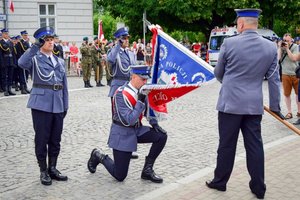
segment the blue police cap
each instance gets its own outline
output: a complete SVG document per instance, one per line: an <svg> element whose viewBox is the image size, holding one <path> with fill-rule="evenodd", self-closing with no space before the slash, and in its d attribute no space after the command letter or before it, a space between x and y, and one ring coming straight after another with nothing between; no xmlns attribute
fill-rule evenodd
<svg viewBox="0 0 300 200"><path fill-rule="evenodd" d="M24 31L21 31L20 34L23 35L28 35L28 33L25 29Z"/></svg>
<svg viewBox="0 0 300 200"><path fill-rule="evenodd" d="M9 32L8 29L5 28L0 31L3 33L8 33Z"/></svg>
<svg viewBox="0 0 300 200"><path fill-rule="evenodd" d="M129 31L128 27L123 27L119 29L113 34L115 38L120 38L122 36L129 36L129 32L127 31Z"/></svg>
<svg viewBox="0 0 300 200"><path fill-rule="evenodd" d="M131 67L131 74L136 74L140 76L141 77L146 79L151 78L151 68L149 66L145 65L134 65L132 66Z"/></svg>
<svg viewBox="0 0 300 200"><path fill-rule="evenodd" d="M22 36L18 35L14 37L17 39L21 39L21 37Z"/></svg>
<svg viewBox="0 0 300 200"><path fill-rule="evenodd" d="M300 41L300 37L298 36L293 39L296 41Z"/></svg>
<svg viewBox="0 0 300 200"><path fill-rule="evenodd" d="M246 8L248 9L235 9L236 15L237 13L237 18L240 17L249 17L258 18L260 14L263 11L260 9Z"/></svg>
<svg viewBox="0 0 300 200"><path fill-rule="evenodd" d="M54 29L51 27L41 27L43 28L38 28L40 29L36 30L33 36L34 38L38 39L48 37L54 37Z"/></svg>
<svg viewBox="0 0 300 200"><path fill-rule="evenodd" d="M13 36L9 38L12 40L16 40L16 38L17 37Z"/></svg>

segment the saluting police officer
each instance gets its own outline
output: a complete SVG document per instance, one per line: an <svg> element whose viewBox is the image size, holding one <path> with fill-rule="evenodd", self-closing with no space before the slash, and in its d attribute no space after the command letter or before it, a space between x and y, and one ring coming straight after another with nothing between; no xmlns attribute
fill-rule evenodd
<svg viewBox="0 0 300 200"><path fill-rule="evenodd" d="M93 87L90 83L91 74L92 66L92 57L90 44L88 42L88 37L84 37L83 40L82 46L80 48L80 52L82 56L81 59L81 65L83 73L83 77L84 85L85 88Z"/></svg>
<svg viewBox="0 0 300 200"><path fill-rule="evenodd" d="M30 71L33 83L32 89L27 106L32 112L33 125L35 132L35 152L40 169L40 180L43 185L52 185L52 180L65 181L69 178L63 175L56 169L57 161L60 150L60 144L63 127L63 123L69 106L68 100L68 90L66 74L64 64L64 60L52 54L54 46L54 29L50 27L44 27L35 31L34 36L36 39L36 43L21 56L18 62L19 66ZM46 160L48 153L48 169Z"/></svg>
<svg viewBox="0 0 300 200"><path fill-rule="evenodd" d="M128 50L129 44L129 38L130 36L128 31L129 31L127 27L122 27L117 30L114 34L114 36L117 41L115 46L108 52L107 59L110 64L111 64L112 76L112 80L110 84L110 90L108 96L111 97L111 109L112 107L112 98L114 94L117 89L118 88L128 82L130 78L130 66L132 65L136 65L136 62L134 53ZM132 155L132 159L138 158L138 155L135 151Z"/></svg>
<svg viewBox="0 0 300 200"><path fill-rule="evenodd" d="M260 36L257 31L259 14L261 13L261 9L236 9L237 17L237 29L240 34L236 36L230 37L225 39L221 47L218 62L213 72L222 85L217 105L218 114L219 142L216 168L214 172L214 177L212 181L207 181L206 185L211 188L221 191L226 191L226 186L231 174L234 165L234 161L239 132L242 131L247 160L247 167L250 177L249 187L258 199L263 199L265 194L266 189L264 171L264 152L261 131L261 125L262 115L264 111L262 87L265 76L268 80L269 90L270 109L282 118L284 118L280 112L280 85L279 72L277 64L277 50L275 44L271 41Z"/></svg>
<svg viewBox="0 0 300 200"><path fill-rule="evenodd" d="M64 59L63 56L63 49L60 43L59 42L59 37L56 33L54 36L54 43L53 54L63 59Z"/></svg>
<svg viewBox="0 0 300 200"><path fill-rule="evenodd" d="M23 55L28 48L30 48L28 33L26 30L20 32L22 37L17 43L15 47L17 51L17 60ZM27 87L26 80L26 72L25 70L18 67L17 70L20 84L21 94L29 94L30 92Z"/></svg>
<svg viewBox="0 0 300 200"><path fill-rule="evenodd" d="M109 147L113 149L113 153L114 161L109 156L104 154L101 150L95 149L92 151L91 156L88 162L88 168L91 173L95 173L97 166L100 162L117 181L122 181L126 178L132 153L137 150L137 143L152 143L151 147L147 156L146 157L144 167L141 174L141 178L147 180L157 183L162 183L163 179L154 172L153 167L154 163L166 144L167 138L167 132L159 126L156 119L151 119L149 122L152 127L144 126L141 122L147 104L146 101L146 96L139 91L141 87L147 83L147 79L150 78L150 67L145 65L141 66L131 66L131 78L130 82L120 87L116 92L113 98L113 122L111 126L109 139L108 143Z"/></svg>
<svg viewBox="0 0 300 200"><path fill-rule="evenodd" d="M1 64L0 62L1 70L1 84L2 88L4 91L4 95L6 96L13 95L17 95L12 91L13 75L14 67L16 67L14 61L16 59L16 55L14 50L13 47L13 43L10 41L8 28L7 30L5 28L1 30L3 38L0 41L0 50Z"/></svg>

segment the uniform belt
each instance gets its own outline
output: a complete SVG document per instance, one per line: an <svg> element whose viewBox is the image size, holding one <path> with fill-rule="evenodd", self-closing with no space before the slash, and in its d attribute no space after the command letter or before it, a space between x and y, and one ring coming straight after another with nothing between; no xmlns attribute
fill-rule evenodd
<svg viewBox="0 0 300 200"><path fill-rule="evenodd" d="M61 90L63 89L63 85L58 84L48 85L44 84L40 84L34 83L33 86L35 88L41 88L48 89L57 90Z"/></svg>
<svg viewBox="0 0 300 200"><path fill-rule="evenodd" d="M140 124L138 122L134 125L126 126L119 121L115 120L113 120L113 123L117 125L127 127L136 128L140 127Z"/></svg>
<svg viewBox="0 0 300 200"><path fill-rule="evenodd" d="M122 80L130 81L129 80L130 78L129 77L115 76L114 75L113 79Z"/></svg>

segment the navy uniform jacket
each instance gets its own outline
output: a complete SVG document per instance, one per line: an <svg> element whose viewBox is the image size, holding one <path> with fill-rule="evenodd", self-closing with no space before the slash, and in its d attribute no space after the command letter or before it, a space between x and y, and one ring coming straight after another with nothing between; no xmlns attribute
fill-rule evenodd
<svg viewBox="0 0 300 200"><path fill-rule="evenodd" d="M30 71L33 80L33 84L38 84L49 85L58 84L63 85L63 89L61 90L46 89L42 88L37 88L33 87L30 96L27 107L30 108L52 113L61 113L68 110L68 90L66 74L64 64L64 60L53 55L57 62L55 66L51 63L47 56L40 52L38 46L34 45L29 49L22 55L18 61L20 67ZM34 57L36 58L38 66L35 65Z"/></svg>
<svg viewBox="0 0 300 200"><path fill-rule="evenodd" d="M239 35L225 39L221 47L218 62L214 70L214 73L216 77L222 84L217 105L217 110L223 112L232 114L257 115L263 114L263 102L262 85L265 75L268 80L269 94L269 106L272 111L280 111L280 90L279 69L277 65L277 51L275 43L268 40L259 35L255 30L247 30Z"/></svg>
<svg viewBox="0 0 300 200"><path fill-rule="evenodd" d="M135 91L127 83L125 85L117 89L116 93L113 99L113 121L117 121L118 124L112 122L108 143L109 147L121 151L132 152L137 150L137 137L142 135L150 130L150 126L145 126L133 127L139 120L140 115L144 112L145 108L145 104L137 100L137 95ZM132 105L124 93L125 92L131 93L136 103L135 105ZM153 119L148 123L153 124L157 124L157 120Z"/></svg>
<svg viewBox="0 0 300 200"><path fill-rule="evenodd" d="M1 64L0 62L1 67L17 66L15 64L16 57L16 54L14 50L13 44L10 40L6 41L3 39L1 39L0 42L0 48Z"/></svg>
<svg viewBox="0 0 300 200"><path fill-rule="evenodd" d="M20 40L16 45L15 47L17 51L17 59L19 59L25 52L29 47L30 49L30 45L29 42L24 40L25 39L20 39Z"/></svg>
<svg viewBox="0 0 300 200"><path fill-rule="evenodd" d="M128 54L123 51L119 43L117 43L111 50L108 54L107 57L108 63L109 61L112 65L112 69L113 79L111 83L110 91L108 95L109 97L113 97L114 94L117 89L118 88L126 83L130 78L130 71L129 66L132 65L136 64L136 62L134 58L134 53L130 51L127 50ZM123 68L124 70L121 69Z"/></svg>

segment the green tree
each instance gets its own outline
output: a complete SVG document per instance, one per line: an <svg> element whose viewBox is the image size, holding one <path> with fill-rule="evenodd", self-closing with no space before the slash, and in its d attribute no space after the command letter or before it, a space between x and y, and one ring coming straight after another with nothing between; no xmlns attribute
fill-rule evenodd
<svg viewBox="0 0 300 200"><path fill-rule="evenodd" d="M176 30L183 31L201 32L208 36L212 28L216 26L232 25L236 15L234 11L235 8L261 8L263 11L260 20L260 25L264 27L273 29L280 35L288 30L293 33L299 24L300 12L300 0L228 0L226 1L210 0L142 0L138 1L134 0L95 0L95 3L100 6L105 10L110 12L113 17L121 17L130 28L131 33L134 35L142 35L143 29L142 15L145 10L147 13L147 19L154 24L158 24L162 26L165 32L172 32Z"/></svg>

